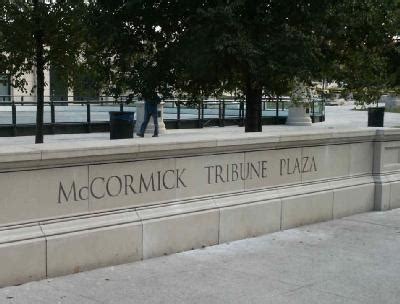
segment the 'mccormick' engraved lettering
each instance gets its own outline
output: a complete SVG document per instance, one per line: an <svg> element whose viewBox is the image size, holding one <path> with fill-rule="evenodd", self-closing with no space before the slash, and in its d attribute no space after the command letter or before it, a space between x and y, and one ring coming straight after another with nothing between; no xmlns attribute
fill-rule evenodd
<svg viewBox="0 0 400 304"><path fill-rule="evenodd" d="M119 196L121 194L122 188L122 181L120 177L116 176L111 176L107 179L106 186L106 191L108 195L108 196L113 197ZM113 185L117 185L116 186L117 191L112 192L111 190Z"/></svg>
<svg viewBox="0 0 400 304"><path fill-rule="evenodd" d="M105 179L102 177L97 177L93 179L90 184L90 193L94 198L99 199L103 198L105 195L105 191L100 194L96 194L93 189L94 185L97 180L100 180L102 184L103 185L104 185Z"/></svg>
<svg viewBox="0 0 400 304"><path fill-rule="evenodd" d="M136 192L132 185L133 183L134 177L131 175L124 175L124 185L125 190L124 194L127 195L130 193L136 194ZM128 193L128 189L130 190Z"/></svg>
<svg viewBox="0 0 400 304"><path fill-rule="evenodd" d="M147 182L147 184L145 180L145 179L142 174L140 175L139 192L140 193L144 192L142 190L144 187L145 192L149 192L149 189L154 192L155 191L154 182L153 173L151 173Z"/></svg>
<svg viewBox="0 0 400 304"><path fill-rule="evenodd" d="M98 176L91 179L89 186L85 185L79 185L74 181L67 183L60 182L58 192L58 204L88 200L90 197L96 200L108 198L115 198L121 196L131 196L151 192L166 191L181 188L186 188L185 176L186 168L181 169L171 169L162 171L158 171L146 173L132 174L125 174L121 176L116 175L108 176Z"/></svg>
<svg viewBox="0 0 400 304"><path fill-rule="evenodd" d="M184 188L187 187L183 181L182 176L183 174L186 170L184 167L179 174L180 169L176 169L176 178L177 176L176 184L176 188L180 188L179 184L180 186L181 184Z"/></svg>
<svg viewBox="0 0 400 304"><path fill-rule="evenodd" d="M175 188L175 186L176 185L172 184L168 186L166 182L167 177L168 175L166 174L170 173L174 174L174 170L168 170L163 173L163 179L162 177L163 183L163 187L166 189L170 190Z"/></svg>
<svg viewBox="0 0 400 304"><path fill-rule="evenodd" d="M67 194L64 188L62 183L60 181L59 185L58 198L58 203L60 204L64 201L68 202L70 199L70 198L72 194L73 201L77 201L77 197L76 188L75 182L72 182L72 184ZM62 198L63 195L63 200Z"/></svg>

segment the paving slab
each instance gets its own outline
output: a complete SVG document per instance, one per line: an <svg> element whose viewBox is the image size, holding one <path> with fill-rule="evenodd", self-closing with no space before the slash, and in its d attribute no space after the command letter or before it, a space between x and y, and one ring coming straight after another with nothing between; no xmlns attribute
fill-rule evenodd
<svg viewBox="0 0 400 304"><path fill-rule="evenodd" d="M390 211L366 213L324 223L310 225L253 238L123 265L99 269L97 270L0 289L0 304L25 303L89 303L236 303L296 303L303 304L372 303L398 304L400 297L400 261L397 256L400 249L400 209Z"/></svg>

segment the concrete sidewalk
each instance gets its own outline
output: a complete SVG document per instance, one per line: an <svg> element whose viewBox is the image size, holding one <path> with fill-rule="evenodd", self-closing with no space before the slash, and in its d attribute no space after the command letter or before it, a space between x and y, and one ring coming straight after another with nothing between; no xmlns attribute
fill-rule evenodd
<svg viewBox="0 0 400 304"><path fill-rule="evenodd" d="M276 304L305 303L383 303L400 303L400 209L391 211L362 214L339 220L302 227L255 238L120 266L106 268L59 278L30 283L20 286L0 289L0 303L52 303L198 303L272 303Z"/></svg>

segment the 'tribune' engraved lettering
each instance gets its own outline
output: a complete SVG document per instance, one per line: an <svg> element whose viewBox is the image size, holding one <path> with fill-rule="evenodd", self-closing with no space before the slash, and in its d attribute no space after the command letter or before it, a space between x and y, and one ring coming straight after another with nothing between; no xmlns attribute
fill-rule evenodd
<svg viewBox="0 0 400 304"><path fill-rule="evenodd" d="M263 160L262 161L241 163L234 163L222 165L217 165L207 166L203 167L207 170L207 180L208 184L213 184L233 182L240 180L244 181L246 180L259 179L263 179L267 177L267 161Z"/></svg>

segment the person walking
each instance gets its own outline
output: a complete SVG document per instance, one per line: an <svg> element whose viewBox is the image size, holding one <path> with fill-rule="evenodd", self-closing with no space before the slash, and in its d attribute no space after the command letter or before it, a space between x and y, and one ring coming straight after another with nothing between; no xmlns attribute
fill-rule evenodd
<svg viewBox="0 0 400 304"><path fill-rule="evenodd" d="M137 136L142 137L144 137L144 134L151 116L153 117L154 125L154 132L153 137L158 137L159 130L158 125L158 114L157 107L161 100L160 98L155 91L154 91L149 94L143 94L144 102L145 100L144 115L144 119L139 132L137 132Z"/></svg>

